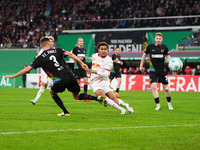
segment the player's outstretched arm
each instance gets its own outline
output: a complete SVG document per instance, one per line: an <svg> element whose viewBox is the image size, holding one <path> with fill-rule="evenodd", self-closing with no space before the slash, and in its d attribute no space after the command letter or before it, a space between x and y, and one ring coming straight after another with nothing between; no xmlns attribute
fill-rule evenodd
<svg viewBox="0 0 200 150"><path fill-rule="evenodd" d="M65 54L66 55L67 55L71 58L72 58L81 65L84 70L88 71L89 69L87 65L80 60L77 56L70 52L66 51Z"/></svg>
<svg viewBox="0 0 200 150"><path fill-rule="evenodd" d="M88 73L91 74L91 73L96 74L97 74L97 71L92 69L89 69Z"/></svg>
<svg viewBox="0 0 200 150"><path fill-rule="evenodd" d="M31 71L32 69L32 67L31 66L27 66L27 67L23 69L17 73L13 75L7 75L6 74L5 79L8 78L14 78L24 74Z"/></svg>
<svg viewBox="0 0 200 150"><path fill-rule="evenodd" d="M103 77L107 77L108 78L110 74L110 70L106 69L107 70L103 69L99 69L98 71L91 69L90 68L88 72L89 74L93 73L91 74L96 74Z"/></svg>

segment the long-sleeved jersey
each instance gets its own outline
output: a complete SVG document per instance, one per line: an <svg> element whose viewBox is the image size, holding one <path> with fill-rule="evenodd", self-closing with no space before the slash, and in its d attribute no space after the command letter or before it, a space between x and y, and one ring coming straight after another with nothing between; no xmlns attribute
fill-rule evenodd
<svg viewBox="0 0 200 150"><path fill-rule="evenodd" d="M92 69L97 71L97 74L91 74L91 78L90 83L105 81L109 81L109 79L110 71L113 65L113 60L112 62L111 56L110 58L107 54L105 57L100 57L98 53L96 53L92 55Z"/></svg>

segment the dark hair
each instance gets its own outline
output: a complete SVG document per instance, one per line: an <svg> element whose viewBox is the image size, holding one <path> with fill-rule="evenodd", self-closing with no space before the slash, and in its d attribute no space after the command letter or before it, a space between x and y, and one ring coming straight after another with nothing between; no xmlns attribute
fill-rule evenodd
<svg viewBox="0 0 200 150"><path fill-rule="evenodd" d="M99 49L100 46L107 46L108 49L109 45L105 42L100 42L98 43L96 48Z"/></svg>

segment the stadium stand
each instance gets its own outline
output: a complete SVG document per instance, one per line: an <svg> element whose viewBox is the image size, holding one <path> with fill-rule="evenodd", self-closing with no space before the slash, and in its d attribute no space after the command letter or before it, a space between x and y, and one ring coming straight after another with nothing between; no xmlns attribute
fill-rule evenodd
<svg viewBox="0 0 200 150"><path fill-rule="evenodd" d="M200 1L196 0L191 1L179 0L176 1L172 0L162 1L156 0L139 0L134 3L130 0L65 0L14 0L16 1L8 0L2 0L0 3L0 43L1 48L34 48L38 46L39 39L44 35L52 35L56 38L58 34L62 33L63 30L94 29L117 28L149 27L177 26L196 25L200 25L200 21L199 17L191 17L187 18L181 16L194 15L200 15ZM155 22L151 19L139 20L133 20L133 18L160 17L164 17L166 16L180 16L179 18L174 18L160 19Z"/></svg>
<svg viewBox="0 0 200 150"><path fill-rule="evenodd" d="M191 67L190 66L186 66L184 72L185 70L186 75L191 75L192 71L191 72Z"/></svg>

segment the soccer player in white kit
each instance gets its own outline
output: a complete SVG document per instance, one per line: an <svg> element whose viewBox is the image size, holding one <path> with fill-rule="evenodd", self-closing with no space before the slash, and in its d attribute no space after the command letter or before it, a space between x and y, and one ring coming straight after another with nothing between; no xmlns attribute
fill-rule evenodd
<svg viewBox="0 0 200 150"><path fill-rule="evenodd" d="M92 75L91 76L90 85L92 89L97 96L102 96L107 103L104 103L105 105L108 104L114 108L120 110L122 115L125 114L126 114L126 110L119 106L124 106L129 112L130 113L134 113L134 111L132 107L127 103L126 103L120 99L117 99L113 91L110 86L110 78L109 80L110 71L113 65L113 62L111 58L107 54L108 48L108 44L105 42L100 42L97 46L98 51L99 52L92 55L92 69L91 69L87 72Z"/></svg>
<svg viewBox="0 0 200 150"><path fill-rule="evenodd" d="M30 100L30 101L34 106L38 100L42 95L45 89L48 85L52 86L53 84L53 82L51 78L50 79L41 67L41 85L39 90L34 100ZM53 47L54 43L54 38L52 36L48 36L48 37L50 40L51 47ZM41 49L37 55L36 58L43 52L43 49Z"/></svg>

